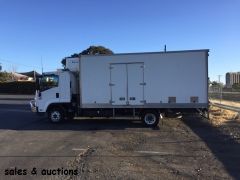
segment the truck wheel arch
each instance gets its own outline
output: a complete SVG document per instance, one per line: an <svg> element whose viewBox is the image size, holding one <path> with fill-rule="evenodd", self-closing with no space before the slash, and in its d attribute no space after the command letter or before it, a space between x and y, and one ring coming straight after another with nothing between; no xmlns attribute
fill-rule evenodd
<svg viewBox="0 0 240 180"><path fill-rule="evenodd" d="M60 104L56 103L52 103L54 104L49 104L49 106L47 108L46 112L48 112L53 109L56 108L57 108L61 109L64 113L65 111L64 107Z"/></svg>

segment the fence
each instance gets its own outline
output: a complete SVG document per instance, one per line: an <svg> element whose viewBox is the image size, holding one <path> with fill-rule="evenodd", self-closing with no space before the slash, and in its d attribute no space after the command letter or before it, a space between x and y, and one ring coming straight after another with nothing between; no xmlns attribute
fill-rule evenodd
<svg viewBox="0 0 240 180"><path fill-rule="evenodd" d="M0 82L0 94L34 94L35 92L35 82L31 82L25 81L27 82L21 81L18 81L14 82Z"/></svg>
<svg viewBox="0 0 240 180"><path fill-rule="evenodd" d="M231 101L236 102L240 102L240 92L221 92L221 90L219 91L210 91L209 94L209 98L215 99L219 99Z"/></svg>

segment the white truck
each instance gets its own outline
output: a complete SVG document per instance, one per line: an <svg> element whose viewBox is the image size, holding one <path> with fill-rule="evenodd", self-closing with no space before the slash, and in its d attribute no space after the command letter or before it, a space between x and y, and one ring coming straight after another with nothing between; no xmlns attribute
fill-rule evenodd
<svg viewBox="0 0 240 180"><path fill-rule="evenodd" d="M76 58L67 58L65 68L54 72L43 73L41 77L37 80L37 87L35 99L30 102L32 111L42 114L47 114L50 121L56 123L68 119L72 119L77 116L82 117L139 117L146 126L152 127L157 126L160 118L169 112L193 112L198 111L208 113L208 49L202 49L200 50L168 51L160 52L134 53L127 53L108 55L82 55Z"/></svg>

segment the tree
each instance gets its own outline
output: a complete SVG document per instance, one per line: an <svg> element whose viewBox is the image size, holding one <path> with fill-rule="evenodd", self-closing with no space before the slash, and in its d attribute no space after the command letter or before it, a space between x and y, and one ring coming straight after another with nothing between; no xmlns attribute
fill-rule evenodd
<svg viewBox="0 0 240 180"><path fill-rule="evenodd" d="M223 83L220 83L216 81L212 81L211 84L213 86L218 86L219 88L219 86L223 87Z"/></svg>
<svg viewBox="0 0 240 180"><path fill-rule="evenodd" d="M0 82L3 82L8 81L12 79L11 77L11 73L7 73L5 70L4 72L0 72Z"/></svg>
<svg viewBox="0 0 240 180"><path fill-rule="evenodd" d="M234 89L236 91L240 91L240 84L238 83L236 83L232 85L232 89Z"/></svg>
<svg viewBox="0 0 240 180"><path fill-rule="evenodd" d="M89 55L104 54L113 54L113 53L110 49L106 48L103 46L91 46L85 50L84 50L79 54L84 55Z"/></svg>
<svg viewBox="0 0 240 180"><path fill-rule="evenodd" d="M76 53L73 54L69 57L79 57L79 55L90 55L105 54L114 54L112 53L114 52L109 49L103 46L90 46L90 47L84 50L78 54ZM68 57L63 58L61 62L64 67L65 67L66 63L66 59Z"/></svg>

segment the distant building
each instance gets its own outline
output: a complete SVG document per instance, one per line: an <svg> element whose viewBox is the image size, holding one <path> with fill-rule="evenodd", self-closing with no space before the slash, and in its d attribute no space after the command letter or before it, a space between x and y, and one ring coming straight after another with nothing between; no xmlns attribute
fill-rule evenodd
<svg viewBox="0 0 240 180"><path fill-rule="evenodd" d="M38 76L40 76L40 74L35 71L32 71L28 72L24 72L20 73L20 74L30 77L34 79Z"/></svg>
<svg viewBox="0 0 240 180"><path fill-rule="evenodd" d="M0 73L2 70L2 66L0 62Z"/></svg>
<svg viewBox="0 0 240 180"><path fill-rule="evenodd" d="M233 84L240 84L240 72L230 72L226 73L226 86L227 88L231 88Z"/></svg>
<svg viewBox="0 0 240 180"><path fill-rule="evenodd" d="M33 80L29 77L25 75L19 74L21 73L12 72L11 74L13 82L14 81L30 81Z"/></svg>
<svg viewBox="0 0 240 180"><path fill-rule="evenodd" d="M33 81L37 78L36 77L40 75L40 74L35 71L29 71L31 72L26 72L20 73L12 72L11 74L13 82L14 81Z"/></svg>

